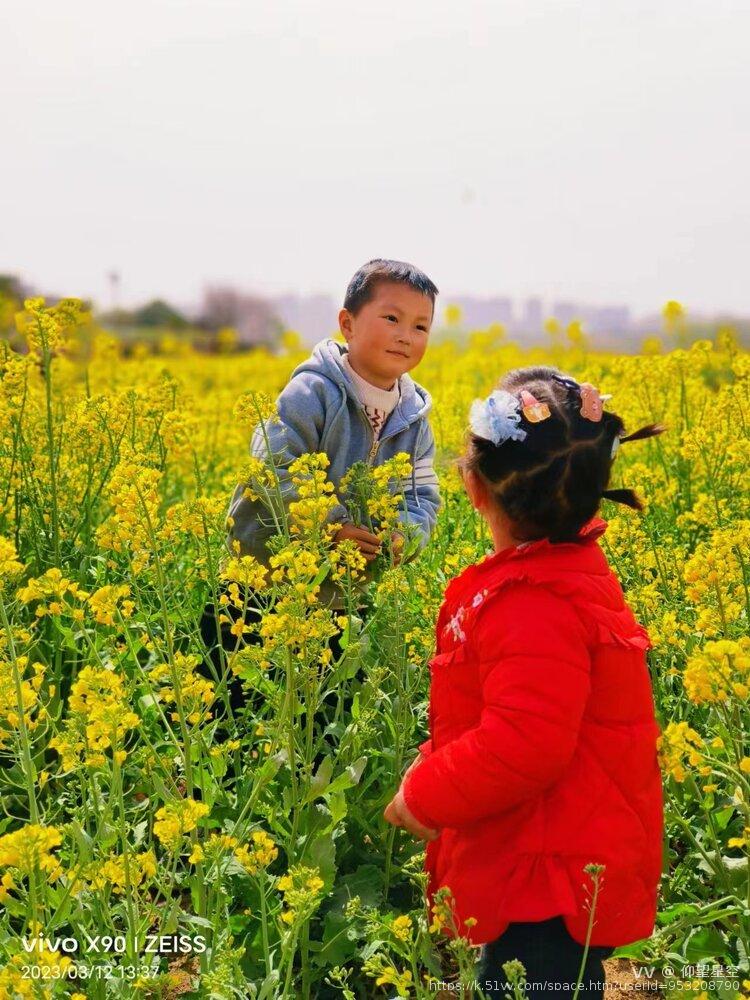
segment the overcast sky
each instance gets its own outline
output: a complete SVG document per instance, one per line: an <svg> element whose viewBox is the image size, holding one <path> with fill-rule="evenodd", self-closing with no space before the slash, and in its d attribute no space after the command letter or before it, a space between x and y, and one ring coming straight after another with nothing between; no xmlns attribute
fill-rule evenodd
<svg viewBox="0 0 750 1000"><path fill-rule="evenodd" d="M0 81L3 112L0 188L0 272L9 270L50 292L93 296L108 305L107 271L120 271L125 304L159 294L184 305L197 301L206 281L229 281L259 293L324 292L340 297L353 270L374 255L410 260L425 269L444 293L539 295L596 303L625 303L644 313L675 297L696 311L725 309L750 313L750 57L750 4L745 0L400 0L289 2L285 0L63 0L0 0Z"/></svg>

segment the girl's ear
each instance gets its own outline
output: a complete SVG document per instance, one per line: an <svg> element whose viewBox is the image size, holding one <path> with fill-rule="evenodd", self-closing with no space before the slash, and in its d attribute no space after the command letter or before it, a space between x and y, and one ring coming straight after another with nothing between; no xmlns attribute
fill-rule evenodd
<svg viewBox="0 0 750 1000"><path fill-rule="evenodd" d="M472 469L462 469L462 474L466 492L472 505L477 511L481 511L486 505L488 500L487 489L481 478Z"/></svg>

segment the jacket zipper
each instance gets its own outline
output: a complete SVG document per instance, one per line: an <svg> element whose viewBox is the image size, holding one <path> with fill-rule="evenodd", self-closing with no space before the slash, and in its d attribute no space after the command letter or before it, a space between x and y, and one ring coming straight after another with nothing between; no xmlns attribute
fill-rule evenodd
<svg viewBox="0 0 750 1000"><path fill-rule="evenodd" d="M367 460L367 464L371 465L376 455L380 445L380 441L375 439L374 432L371 424L364 411L360 408L358 411L367 428L372 439L372 443L369 449Z"/></svg>

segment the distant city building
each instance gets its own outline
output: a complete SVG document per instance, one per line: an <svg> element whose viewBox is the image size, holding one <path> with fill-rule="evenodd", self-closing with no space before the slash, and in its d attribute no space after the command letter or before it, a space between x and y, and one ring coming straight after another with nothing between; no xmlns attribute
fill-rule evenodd
<svg viewBox="0 0 750 1000"><path fill-rule="evenodd" d="M462 324L465 328L476 329L483 329L494 323L500 323L509 329L512 325L514 318L513 304L511 298L503 297L480 298L469 296L453 296L445 298L447 304L460 306L462 314Z"/></svg>
<svg viewBox="0 0 750 1000"><path fill-rule="evenodd" d="M585 317L585 322L594 332L621 333L631 332L633 324L630 309L626 306L605 306L586 310Z"/></svg>
<svg viewBox="0 0 750 1000"><path fill-rule="evenodd" d="M558 300L546 305L540 297L531 297L516 306L511 298L506 296L484 297L446 294L442 296L435 323L436 328L444 323L444 310L447 305L458 306L461 311L460 327L466 330L485 329L496 322L502 324L510 335L525 341L545 340L544 321L553 315L564 328L575 320L581 321L586 333L595 337L618 338L618 342L636 333L636 324L628 307L620 305L592 306L565 300ZM269 299L267 304L285 328L296 330L307 344L313 344L326 337L333 336L338 329L338 304L331 296L321 295L304 296L288 294Z"/></svg>
<svg viewBox="0 0 750 1000"><path fill-rule="evenodd" d="M567 301L556 301L552 305L550 314L558 320L563 327L566 327L575 320L583 320L585 309L575 303Z"/></svg>
<svg viewBox="0 0 750 1000"><path fill-rule="evenodd" d="M531 333L539 333L542 329L544 317L542 301L539 297L532 297L525 300L520 327L522 332Z"/></svg>

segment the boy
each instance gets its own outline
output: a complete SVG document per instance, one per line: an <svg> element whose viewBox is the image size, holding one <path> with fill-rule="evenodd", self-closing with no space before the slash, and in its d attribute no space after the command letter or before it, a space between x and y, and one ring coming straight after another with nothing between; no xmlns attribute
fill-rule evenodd
<svg viewBox="0 0 750 1000"><path fill-rule="evenodd" d="M297 367L277 400L278 419L267 422L266 430L286 505L296 497L287 469L292 460L306 453L325 452L331 461L326 474L336 491L343 476L357 460L377 465L401 451L411 456L412 475L403 485L401 523L416 525L421 548L427 543L435 523L440 502L437 477L433 467L434 439L426 417L432 403L429 394L406 374L420 362L426 350L438 289L428 277L410 264L375 258L359 269L350 281L338 322L347 347L329 339L317 344L310 358ZM228 548L242 555L251 555L267 565L270 554L265 544L275 532L272 515L261 502L244 497L245 484L239 483L230 502ZM343 524L334 540L354 539L369 563L376 558L381 544L377 536L353 524L345 506L337 504L328 519ZM318 600L334 609L344 607L343 593L326 578L320 589ZM205 611L201 629L208 648L216 641L215 612L210 604ZM256 428L251 441L251 455L266 459L269 451L260 428ZM237 643L229 622L221 628L230 649ZM403 543L403 536L393 539L396 552Z"/></svg>
<svg viewBox="0 0 750 1000"><path fill-rule="evenodd" d="M434 441L426 416L432 404L429 394L406 374L420 362L426 350L437 288L423 273L411 265L395 261L376 259L361 267L350 281L338 322L348 348L329 339L317 344L310 359L296 368L277 402L279 420L268 424L267 432L287 504L294 498L286 471L287 464L304 453L325 452L331 461L326 474L336 490L345 472L358 460L377 465L401 451L410 453L413 470L411 480L404 488L406 507L399 520L418 526L421 544L426 544L434 526L440 502L437 477L433 469ZM272 519L259 502L246 500L242 483L235 490L228 512L233 521L228 542L240 542L241 555L250 554L266 563L269 558L265 543L274 532ZM375 535L353 525L344 505L334 508L329 520L343 523L335 541L352 538L369 561L376 557L380 543ZM266 442L257 428L250 447L253 456L267 458ZM320 602L327 603L321 588Z"/></svg>

